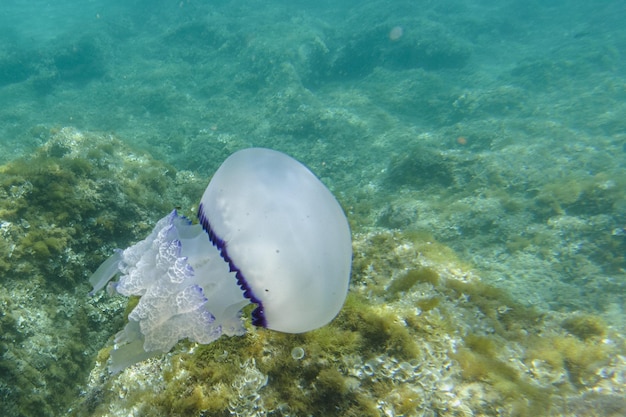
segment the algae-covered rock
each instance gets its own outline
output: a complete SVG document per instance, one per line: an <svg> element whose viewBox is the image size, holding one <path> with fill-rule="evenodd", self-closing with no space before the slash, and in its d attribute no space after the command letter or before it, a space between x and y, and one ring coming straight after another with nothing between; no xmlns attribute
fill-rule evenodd
<svg viewBox="0 0 626 417"><path fill-rule="evenodd" d="M108 348L103 349L92 372L84 395L74 406L72 416L125 416L137 409L145 416L233 416L291 416L312 415L335 416L435 415L444 416L473 415L494 415L494 409L504 416L559 415L566 396L580 398L591 389L608 386L618 389L612 375L625 367L620 339L593 350L591 338L588 343L568 336L569 322L542 313L517 301L503 290L483 283L477 274L448 248L425 233L378 232L357 233L354 240L353 284L345 306L336 319L323 328L303 334L285 334L251 327L244 337L224 337L207 346L181 341L169 354L139 363L112 377L106 372ZM617 336L605 328L605 335ZM549 353L557 348L554 359ZM594 354L584 361L585 353Z"/></svg>
<svg viewBox="0 0 626 417"><path fill-rule="evenodd" d="M126 302L103 294L87 299L89 273L116 247L124 247L144 237L156 221L175 206L191 217L208 179L172 168L128 147L114 137L66 128L50 132L50 139L28 157L0 166L0 252L0 390L2 415L149 416L311 415L340 416L423 415L430 412L441 416L476 415L537 415L539 410L557 415L565 411L562 404L583 404L588 392L597 392L595 403L613 403L615 397L601 392L620 392L619 377L625 370L624 341L609 326L589 315L546 313L522 303L502 289L485 284L475 270L448 247L424 232L357 231L354 237L353 283L344 309L330 325L306 334L288 335L251 327L244 337L222 338L207 346L180 341L170 353L135 365L114 376L106 371L111 342L106 340L122 327ZM418 169L408 163L404 170L409 177Z"/></svg>
<svg viewBox="0 0 626 417"><path fill-rule="evenodd" d="M191 202L199 198L206 179L197 180L190 173L176 172L172 167L153 160L149 155L134 151L109 134L87 134L71 128L50 131L50 139L30 155L0 166L0 305L0 330L2 335L0 349L0 414L8 416L56 416L64 413L70 401L76 397L97 351L120 324L123 305L115 299L94 309L94 301L87 298L88 287L87 278L96 266L117 247L123 247L136 240L152 227L151 222L178 205L192 208Z"/></svg>

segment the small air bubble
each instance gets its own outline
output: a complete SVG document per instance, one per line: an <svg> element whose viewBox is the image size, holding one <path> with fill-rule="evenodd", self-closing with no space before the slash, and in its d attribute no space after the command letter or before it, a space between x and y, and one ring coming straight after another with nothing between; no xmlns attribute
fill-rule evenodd
<svg viewBox="0 0 626 417"><path fill-rule="evenodd" d="M305 352L303 348L301 347L294 347L291 352L291 355L294 360L300 360L304 358L305 354Z"/></svg>

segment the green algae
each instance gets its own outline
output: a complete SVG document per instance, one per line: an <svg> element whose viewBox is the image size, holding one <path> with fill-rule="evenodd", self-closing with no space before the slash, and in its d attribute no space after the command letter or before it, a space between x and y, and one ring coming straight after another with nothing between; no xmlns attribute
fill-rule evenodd
<svg viewBox="0 0 626 417"><path fill-rule="evenodd" d="M83 133L70 128L46 131L49 140L30 155L0 166L0 223L2 227L2 239L0 245L0 294L6 294L0 324L3 335L0 388L13 399L0 406L3 415L50 416L65 412L69 403L75 400L80 386L75 382L85 380L98 347L103 345L121 322L120 309L113 304L108 311L97 310L86 296L89 289L86 277L116 247L123 247L145 235L151 228L150 221L161 217L181 201L200 196L204 181L192 181L182 187L190 197L178 195L177 174L172 167L153 160L146 154L139 154L111 136Z"/></svg>
<svg viewBox="0 0 626 417"><path fill-rule="evenodd" d="M400 376L384 377L377 373L365 378L362 373L370 361L384 361L385 365L417 363L425 352L437 347L437 358L447 358L459 372L455 384L480 384L491 396L488 405L472 404L473 410L484 410L489 407L503 407L512 415L526 416L553 408L565 391L574 392L588 386L600 364L605 364L615 350L606 346L593 350L591 343L609 332L592 318L566 319L556 326L549 323L545 314L518 301L506 291L475 279L465 279L472 269L451 248L439 242L429 233L418 231L370 233L365 242L357 245L353 267L353 288L340 315L329 326L301 335L288 335L252 328L245 337L223 338L207 346L197 346L184 341L179 344L161 372L163 383L152 392L139 389L127 391L125 402L130 407L139 403L144 415L228 415L252 406L233 401L241 395L239 378L247 372L256 372L267 377L267 382L257 387L262 409L289 415L319 414L328 415L380 415L381 401L398 413L414 416L423 406L425 398ZM550 373L567 373L566 388L537 383L523 367L513 365L507 353L514 344L525 353L521 364L531 368L536 361L548 364ZM122 380L108 379L106 385L90 390L73 415L102 415L114 399L108 392ZM102 213L94 222L101 236L117 236L113 227L116 217ZM165 189L152 183L131 164L129 175L157 193ZM521 251L540 242L540 237L532 237L516 246L511 244L512 251ZM463 333L468 323L491 329L489 334ZM141 186L129 187L131 201L141 198ZM299 361L289 353L295 347L303 348L305 355ZM109 347L102 350L97 359L103 368ZM441 343L448 338L459 340L455 349ZM90 172L78 164L77 173ZM177 177L172 174L166 174L166 182ZM106 158L107 152L91 153ZM451 276L449 270L459 270L458 275ZM544 337L544 325L551 329ZM148 177L157 175L156 169ZM529 332L539 336L528 337Z"/></svg>
<svg viewBox="0 0 626 417"><path fill-rule="evenodd" d="M565 334L559 334L546 337L533 337L529 343L526 360L539 360L543 362L555 372L565 375L567 383L566 388L577 390L583 390L587 387L599 381L600 377L597 371L602 367L607 365L615 354L623 354L623 348L604 343L599 336L590 337L584 340Z"/></svg>
<svg viewBox="0 0 626 417"><path fill-rule="evenodd" d="M591 338L599 338L605 336L608 331L607 325L601 317L589 314L578 314L567 318L562 323L562 327L569 332L580 339L585 341Z"/></svg>
<svg viewBox="0 0 626 417"><path fill-rule="evenodd" d="M593 176L587 176L576 178L560 178L542 185L538 192L536 199L537 203L537 211L543 211L545 215L561 214L566 213L573 215L595 215L610 212L626 199L622 191L626 183L626 177L621 173L601 172Z"/></svg>
<svg viewBox="0 0 626 417"><path fill-rule="evenodd" d="M472 381L481 381L489 383L495 391L508 402L514 416L529 416L549 410L551 405L551 391L535 385L516 369L508 364L503 360L498 358L498 350L504 348L492 337L469 334L464 339L464 346L451 355L460 364L463 378Z"/></svg>
<svg viewBox="0 0 626 417"><path fill-rule="evenodd" d="M446 156L432 148L422 145L414 146L391 160L386 179L391 187L408 186L425 186L432 187L434 184L442 187L451 187L454 183L454 164Z"/></svg>
<svg viewBox="0 0 626 417"><path fill-rule="evenodd" d="M336 320L326 327L301 335L284 334L261 329L249 329L250 333L242 338L223 337L208 345L192 346L193 353L179 353L173 358L171 368L164 371L163 377L167 384L157 393L136 392L137 399L129 398L128 402L139 401L149 404L145 415L163 415L182 416L204 413L210 415L229 415L230 402L238 396L236 380L242 369L250 365L250 357L255 359L255 367L268 378L267 386L261 387L265 406L271 409L287 403L291 414L300 415L316 411L331 416L353 415L377 416L376 405L367 391L357 388L356 379L350 376L342 365L340 358L347 355L359 355L367 358L382 355L388 355L407 360L416 357L419 348L408 327L397 322L397 318L393 314L382 315L365 300L351 294L344 309ZM290 353L294 346L303 347L306 356L300 360L294 359ZM95 416L101 408L96 408Z"/></svg>
<svg viewBox="0 0 626 417"><path fill-rule="evenodd" d="M13 161L1 167L0 194L7 196L0 209L0 214L3 221L22 226L23 231L17 235L18 243L11 254L13 260L27 258L30 263L38 261L43 269L50 270L49 258L58 256L67 250L71 250L78 244L86 252L97 252L103 243L102 239L115 239L120 247L150 229L145 220L147 212L163 214L177 204L166 195L177 188L173 186L176 173L173 167L150 160L148 156L136 155L114 138L104 140L95 136L85 137L73 131L62 131L31 156ZM48 283L61 283L70 277L74 277L65 285L74 285L82 281L83 269L73 274L59 274L58 279ZM81 145L92 142L82 150L73 141L79 140ZM127 160L126 154L135 156ZM194 193L200 193L199 186Z"/></svg>
<svg viewBox="0 0 626 417"><path fill-rule="evenodd" d="M418 282L429 283L435 285L439 282L439 275L433 268L425 268L411 269L405 273L394 279L392 281L387 288L387 296L391 299L399 297L400 293L408 291Z"/></svg>
<svg viewBox="0 0 626 417"><path fill-rule="evenodd" d="M255 410L278 415L377 416L385 409L408 416L417 415L425 409L437 409L444 415L459 413L464 409L438 409L438 391L457 396L467 387L481 386L487 396L475 401L467 397L463 401L475 412L488 413L497 407L511 416L532 416L559 407L564 396L585 389L597 380L596 370L607 363L619 349L614 346L593 346L610 331L592 316L573 317L557 322L540 312L517 301L506 291L466 277L471 273L450 248L437 242L427 233L373 233L364 241L357 237L354 264L353 287L340 314L327 326L304 334L292 335L254 328L246 321L249 332L243 337L222 337L208 346L180 342L169 360L158 361L163 381L150 388L141 388L131 376L133 372L106 381L95 393L102 392L100 402L84 413L86 405L78 406L74 415L104 415L114 399L108 393L125 386L127 407L140 407L146 416L169 415L245 415ZM435 369L448 369L451 373L434 380L432 386L424 386L428 394L416 388L419 381ZM101 368L106 367L107 347L98 359ZM385 295L392 284L403 297ZM454 383L453 391L440 391L439 384ZM304 357L293 357L291 353L296 346L304 351ZM548 383L561 373L567 374L564 382ZM406 271L391 279L390 272L399 269ZM466 331L471 328L485 328L488 332ZM150 372L150 363L138 366ZM522 357L511 356L518 351L524 352ZM445 340L457 340L453 345Z"/></svg>
<svg viewBox="0 0 626 417"><path fill-rule="evenodd" d="M431 310L439 306L441 301L440 297L433 297L420 300L416 303L416 304L421 310L426 312Z"/></svg>
<svg viewBox="0 0 626 417"><path fill-rule="evenodd" d="M460 313L446 308L450 299L468 300L460 308L480 312L481 320L491 328L494 333L485 335L470 333L465 335L459 348L448 353L460 365L462 380L470 383L474 381L489 384L491 390L498 395L502 404L510 410L511 415L526 416L536 415L558 406L562 392L583 389L598 380L597 370L608 363L615 353L623 350L618 347L601 343L599 339L610 333L602 318L587 314L579 314L569 317L556 326L550 323L548 315L534 308L520 303L505 290L477 280L447 279L421 280L434 286L435 296L418 300L416 305L425 311L437 309L453 316ZM500 353L512 344L518 344L527 352L523 361L531 367L534 359L550 364L550 371L557 375L564 372L569 383L565 386L542 386L528 377L526 372L509 364L509 360ZM439 244L428 234L411 232L404 234L377 238L383 250L389 251L397 240L410 239L418 251L429 250L427 259L435 259L442 265L450 262L468 269L449 249ZM419 280L409 277L421 269L413 269L393 280L387 289L410 290ZM452 335L455 330L455 318L439 322L439 329ZM414 317L405 319L409 326L419 329L422 323ZM540 335L552 328L545 336L528 337L529 333ZM385 260L395 266L392 255ZM565 332L573 334L575 338L568 336Z"/></svg>
<svg viewBox="0 0 626 417"><path fill-rule="evenodd" d="M167 383L163 391L153 394L141 392L136 400L150 404L146 415L186 415L202 413L213 415L228 415L229 401L236 397L235 379L250 358L255 358L255 367L268 377L268 385L262 388L264 404L271 409L286 403L293 415L301 415L316 410L330 416L349 415L377 416L376 405L371 396L357 386L357 380L348 374L340 359L348 355L359 355L366 358L387 355L408 360L416 357L419 347L411 333L411 329L398 321L396 316L390 312L383 314L366 300L352 293L338 318L326 327L300 335L283 334L262 329L249 329L250 333L242 338L221 338L209 345L192 346L193 353L180 353L173 358L171 368L164 372L163 377ZM294 359L290 353L294 346L303 347L306 356L300 360ZM155 395L147 400L145 395ZM372 390L375 384L367 388ZM184 380L178 375L185 375Z"/></svg>

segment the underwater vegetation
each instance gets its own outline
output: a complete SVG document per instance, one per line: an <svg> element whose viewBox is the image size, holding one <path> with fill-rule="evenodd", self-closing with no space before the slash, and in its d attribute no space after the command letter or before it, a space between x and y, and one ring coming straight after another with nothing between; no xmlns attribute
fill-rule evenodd
<svg viewBox="0 0 626 417"><path fill-rule="evenodd" d="M428 233L357 230L351 289L345 308L329 326L303 335L283 335L249 327L246 337L223 338L208 347L182 341L169 354L135 365L114 378L106 372L111 346L95 351L124 325L120 317L137 302L102 296L86 300L88 274L116 248L138 241L154 226L145 219L157 219L175 207L192 219L207 180L155 161L148 155L129 148L110 135L84 133L70 128L45 131L46 142L31 156L0 166L2 202L0 207L2 318L0 394L5 415L56 415L74 400L79 389L74 382L90 378L78 401L71 404L71 415L128 415L129 410L140 410L138 415L302 415L306 413L329 415L495 415L528 416L549 409L549 415L594 415L584 399L619 411L624 383L624 342L604 320L593 314L542 311L517 298L506 290L486 284L480 275L452 249ZM504 224L491 224L485 212L495 209L517 214L523 206L518 199L489 190L479 206L475 200L439 203L468 234ZM413 181L428 167L444 179L453 178L456 185L465 175L453 158L441 158L440 152L430 152L421 160L397 159L398 167L389 171L389 179L400 190L420 186ZM548 212L548 227L575 227L591 238L599 235L593 224L576 223L568 213L577 209L571 199L559 202L562 212ZM600 176L586 187L595 207L620 207L622 197ZM514 255L535 247L547 250L550 234L543 229L507 242L505 248ZM365 198L350 216L360 221L375 210ZM607 244L606 257L624 241L608 234L595 244ZM395 218L381 216L381 225L400 224ZM400 219L409 219L410 214L399 213ZM569 195L553 193L555 199Z"/></svg>
<svg viewBox="0 0 626 417"><path fill-rule="evenodd" d="M66 129L55 133L49 141L30 157L19 159L1 167L0 192L3 198L0 216L3 222L3 232L14 239L7 256L0 265L2 271L14 270L17 262L25 275L36 276L30 269L34 264L47 275L57 277L53 280L45 280L45 285L71 288L82 282L83 265L74 265L81 268L70 272L59 269L75 267L70 263L50 262L59 257L72 261L73 251L78 248L87 253L100 251L104 240L113 238L119 241L106 241L110 245L116 245L133 237L135 232L148 229L149 225L142 223L147 211L163 212L171 205L162 198L167 188L167 180L172 181L177 173L167 165L145 166L145 156L135 155L114 138L88 137L77 131ZM29 264L19 264L22 259L27 259Z"/></svg>
<svg viewBox="0 0 626 417"><path fill-rule="evenodd" d="M79 392L77 381L84 380L90 368L96 340L102 345L119 324L112 312L120 313L124 306L117 302L96 310L85 299L85 280L90 271L116 247L125 245L152 227L144 219L157 217L178 203L191 207L187 196L200 196L201 187L195 189L195 177L153 160L147 155L132 150L110 135L86 134L71 128L47 130L47 141L31 155L0 166L0 335L0 414L8 416L57 416Z"/></svg>
<svg viewBox="0 0 626 417"><path fill-rule="evenodd" d="M152 160L148 155L129 148L110 135L84 133L71 128L48 130L46 141L32 156L1 166L1 282L0 391L3 415L55 415L70 408L70 415L114 416L137 410L138 415L206 416L293 415L361 416L400 415L500 415L523 416L549 410L550 415L593 415L583 398L619 411L626 365L623 341L601 317L586 313L546 312L521 302L503 289L486 284L474 269L450 248L424 232L358 231L355 236L352 281L349 297L338 317L326 327L304 334L288 335L255 328L246 322L247 336L222 338L208 346L182 341L170 353L138 364L113 377L106 371L111 345L97 351L123 324L123 312L129 313L139 300L102 296L87 299L87 276L112 250L140 240L153 226L144 219L156 219L176 206L191 219L207 180ZM78 401L73 402L88 371L92 369ZM415 166L407 164L408 175L413 175Z"/></svg>
<svg viewBox="0 0 626 417"><path fill-rule="evenodd" d="M106 370L110 347L100 350L86 392L73 408L72 416L106 416L127 415L130 409L143 416L233 416L380 416L389 415L424 416L493 415L516 416L549 415L578 415L585 408L581 399L593 391L596 403L614 403L624 388L622 381L626 368L624 341L599 317L589 314L572 315L541 312L512 298L506 291L483 283L469 265L461 261L450 248L437 242L428 234L413 232L373 232L355 234L352 288L342 312L329 325L308 333L291 335L259 329L246 322L248 333L243 337L220 338L208 346L182 341L169 354L140 363L113 377Z"/></svg>

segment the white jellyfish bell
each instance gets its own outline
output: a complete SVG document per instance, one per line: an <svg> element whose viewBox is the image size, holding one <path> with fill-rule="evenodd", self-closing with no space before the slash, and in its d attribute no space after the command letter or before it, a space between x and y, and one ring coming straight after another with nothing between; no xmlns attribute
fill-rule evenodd
<svg viewBox="0 0 626 417"><path fill-rule="evenodd" d="M203 344L211 343L223 334L232 336L246 333L241 318L241 309L251 303L257 305L252 314L252 324L287 333L301 333L321 327L331 321L342 308L348 289L352 255L350 230L346 217L336 199L315 175L299 162L283 153L263 148L251 148L233 153L216 171L201 200L198 213L200 224L194 225L174 211L159 221L146 239L124 250L117 251L99 267L89 280L93 287L92 294L101 289L116 275L120 275L119 281L110 284L110 290L125 296L140 296L139 302L129 315L126 327L116 335L110 371L117 372L134 363L170 350L177 341L185 338Z"/></svg>

